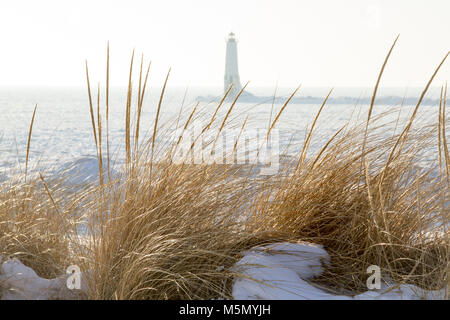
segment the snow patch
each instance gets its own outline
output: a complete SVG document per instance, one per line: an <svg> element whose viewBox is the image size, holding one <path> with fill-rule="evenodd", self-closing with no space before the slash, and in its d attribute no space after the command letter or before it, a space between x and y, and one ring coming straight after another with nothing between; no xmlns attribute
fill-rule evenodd
<svg viewBox="0 0 450 320"><path fill-rule="evenodd" d="M38 276L34 270L24 265L17 259L11 259L2 263L2 259L0 256L0 300L51 300L60 299L64 300L81 298L82 291L78 290L70 290L67 286L67 275L52 279L45 279Z"/></svg>
<svg viewBox="0 0 450 320"><path fill-rule="evenodd" d="M432 291L423 289L414 285L408 284L400 284L402 285L390 284L388 285L384 284L380 290L367 291L361 294L354 296L354 299L359 300L445 300L445 289Z"/></svg>
<svg viewBox="0 0 450 320"><path fill-rule="evenodd" d="M377 299L398 300L433 299L445 299L445 289L434 291L428 291L413 285L405 284L400 285L392 284L384 284L380 290L368 291L355 296L345 295L335 295L319 288L310 283L310 279L323 273L323 264L329 263L329 256L322 246L308 243L279 243L261 247L257 247L245 252L243 258L234 266L234 270L242 275L234 281L232 291L233 299L246 300L311 300L345 300L354 299L358 300Z"/></svg>

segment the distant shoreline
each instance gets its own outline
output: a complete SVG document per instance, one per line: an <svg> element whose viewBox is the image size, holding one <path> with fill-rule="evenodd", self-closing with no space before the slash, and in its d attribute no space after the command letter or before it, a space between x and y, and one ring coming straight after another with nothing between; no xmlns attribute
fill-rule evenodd
<svg viewBox="0 0 450 320"><path fill-rule="evenodd" d="M406 106L411 105L416 105L420 97L381 96L376 98L375 103L380 105L402 105ZM238 102L245 103L269 103L280 104L285 103L288 97L258 96L249 94L239 97ZM340 97L330 97L327 102L329 104L346 104L344 105L352 104L367 105L371 103L371 97L362 97L360 98L348 96L342 96ZM305 96L307 97L295 97L291 99L290 103L295 104L315 104L324 102L324 97ZM202 102L206 101L211 102L220 101L222 97L207 95L209 96L198 96L195 100ZM440 104L438 99L423 98L421 105L431 106ZM233 97L227 100L233 100Z"/></svg>

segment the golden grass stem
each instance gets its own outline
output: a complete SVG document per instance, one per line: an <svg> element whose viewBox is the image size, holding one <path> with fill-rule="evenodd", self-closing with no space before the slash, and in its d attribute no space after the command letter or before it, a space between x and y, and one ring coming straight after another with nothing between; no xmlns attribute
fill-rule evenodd
<svg viewBox="0 0 450 320"><path fill-rule="evenodd" d="M442 124L441 126L442 130L442 134L444 151L446 166L446 171L447 181L449 184L450 178L450 158L447 141L446 138L446 122L445 118L446 108L447 86L447 83L446 82L445 87L443 99L442 114Z"/></svg>
<svg viewBox="0 0 450 320"><path fill-rule="evenodd" d="M142 88L142 92L140 92L139 97L138 110L136 123L135 144L135 150L137 153L139 143L140 127L141 116L142 112L142 108L145 95L146 88L151 64L151 62L149 62L146 73L143 86ZM141 73L142 71L142 62L141 64ZM141 82L141 79L138 81Z"/></svg>
<svg viewBox="0 0 450 320"><path fill-rule="evenodd" d="M247 82L241 89L237 95L234 99L223 120L220 126L217 134L212 146L211 150L211 154L214 152L216 143L220 135L220 134L224 127L227 120L237 101L241 95L243 93L249 82ZM230 86L229 91L231 88Z"/></svg>
<svg viewBox="0 0 450 320"><path fill-rule="evenodd" d="M186 121L182 131L175 146L175 150L177 148L182 138L182 136L185 131L188 127L200 103L201 102L197 102L190 114L187 120ZM195 142L194 140L193 145ZM191 149L193 146L192 144Z"/></svg>
<svg viewBox="0 0 450 320"><path fill-rule="evenodd" d="M97 132L95 122L93 106L91 94L90 82L89 77L88 66L87 59L85 63L86 71L86 75L88 92L89 102L90 111L91 121L92 126L93 130L94 137L96 150L97 152L97 158L98 156L98 147Z"/></svg>
<svg viewBox="0 0 450 320"><path fill-rule="evenodd" d="M277 81L274 92L271 107L270 114L269 116L268 129L270 129L272 121L273 111L276 97L278 89L278 81Z"/></svg>
<svg viewBox="0 0 450 320"><path fill-rule="evenodd" d="M385 58L384 62L380 71L375 85L370 104L366 122L366 126L364 135L363 139L362 150L362 165L366 166L370 164L365 160L366 147L368 130L375 101L378 89L379 84L381 80L381 78L384 72L385 67L394 48L400 35L398 35L394 41L386 57ZM369 172L369 168L365 168L365 172Z"/></svg>
<svg viewBox="0 0 450 320"><path fill-rule="evenodd" d="M159 118L160 112L165 91L169 77L171 70L171 68L169 68L168 72L165 79L158 104L157 111L155 116L155 120L154 125L152 137L151 151L150 168L150 172L152 172L153 162L155 144L157 131Z"/></svg>
<svg viewBox="0 0 450 320"><path fill-rule="evenodd" d="M223 103L228 96L231 90L234 85L234 83L231 83L231 84L224 95L223 96L215 110L209 122L202 131L203 134L204 132L204 131L208 130L213 123L219 110L223 104Z"/></svg>
<svg viewBox="0 0 450 320"><path fill-rule="evenodd" d="M43 184L44 187L48 196L52 203L52 204L54 207L59 216L61 216L61 214L60 210L55 201L50 191L46 182L45 181L43 176L41 172L39 172L40 179Z"/></svg>
<svg viewBox="0 0 450 320"><path fill-rule="evenodd" d="M233 153L233 157L236 151L238 146L238 142L246 124L248 119L249 115L247 115L241 127L238 135L235 142L233 149Z"/></svg>
<svg viewBox="0 0 450 320"><path fill-rule="evenodd" d="M126 109L125 128L126 128L125 133L126 158L127 170L129 170L131 161L131 140L130 142L131 134L131 113L132 91L132 78L133 66L135 50L133 50L130 65L130 66L127 95Z"/></svg>
<svg viewBox="0 0 450 320"><path fill-rule="evenodd" d="M179 124L183 110L187 95L189 87L190 86L187 86L184 92L183 98L181 104L178 114L176 123L175 128L176 129L178 129Z"/></svg>
<svg viewBox="0 0 450 320"><path fill-rule="evenodd" d="M98 156L99 176L99 182L102 189L103 189L104 182L103 173L103 165L102 144L102 125L100 111L100 83L98 84L97 97L97 116L98 136L98 140L99 144L98 149Z"/></svg>
<svg viewBox="0 0 450 320"><path fill-rule="evenodd" d="M273 128L277 122L284 110L291 100L295 95L300 88L302 86L298 86L286 101L276 116L274 120L271 124L268 130L266 135L266 139L268 140L270 133Z"/></svg>
<svg viewBox="0 0 450 320"><path fill-rule="evenodd" d="M107 162L108 179L109 183L111 181L110 160L110 148L109 127L109 91L110 65L109 43L109 41L108 40L107 47L107 56L106 77L106 92L105 96L106 102L106 132Z"/></svg>
<svg viewBox="0 0 450 320"><path fill-rule="evenodd" d="M409 131L411 127L421 103L427 92L433 80L438 72L445 61L449 54L448 52L443 58L424 88L411 116L406 126L399 136L395 144L390 153L387 161L385 166L385 170L383 170L383 178L380 180L383 181L384 175L389 165L393 159L396 149L400 145L399 151L396 153L399 154L401 153L403 143L401 142L406 140Z"/></svg>
<svg viewBox="0 0 450 320"><path fill-rule="evenodd" d="M301 167L306 157L306 154L309 148L310 143L313 131L319 117L327 101L333 90L334 89L331 89L320 107L313 121L312 125L310 129L307 137L305 140L302 151L300 155L300 157L296 167L296 171Z"/></svg>
<svg viewBox="0 0 450 320"><path fill-rule="evenodd" d="M368 127L370 122L371 116L373 109L378 89L381 79L390 56L395 46L400 35L398 35L394 41L386 57L385 58L384 62L378 76L371 99L371 100L367 117L366 125L365 134L363 145L363 149L362 152L364 153L366 143Z"/></svg>
<svg viewBox="0 0 450 320"><path fill-rule="evenodd" d="M30 147L31 145L31 139L33 126L36 112L37 108L38 105L36 103L33 113L32 118L30 123L28 136L27 145L26 157L25 166L25 181L26 183L27 176L28 164Z"/></svg>
<svg viewBox="0 0 450 320"><path fill-rule="evenodd" d="M439 168L441 176L442 176L442 156L441 137L442 127L441 129L442 123L442 112L443 92L443 86L441 86L439 103L438 116L437 132L438 136L438 158Z"/></svg>

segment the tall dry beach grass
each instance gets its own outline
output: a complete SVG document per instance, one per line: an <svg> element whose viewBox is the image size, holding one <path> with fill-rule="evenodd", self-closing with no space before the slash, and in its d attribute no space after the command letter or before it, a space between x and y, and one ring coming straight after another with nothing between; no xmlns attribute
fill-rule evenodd
<svg viewBox="0 0 450 320"><path fill-rule="evenodd" d="M63 274L68 265L78 264L84 272L88 287L86 299L195 299L232 298L231 288L234 279L241 276L231 268L242 256L242 252L255 246L280 241L306 241L322 244L331 256L331 262L321 276L313 280L314 284L332 292L354 294L366 290L367 267L374 264L380 266L384 275L399 283L412 283L427 289L448 287L449 256L448 201L450 159L446 137L446 107L447 87L442 89L438 118L433 124L417 126L414 121L422 99L444 59L427 84L409 121L397 124L399 132L391 134L384 120L389 114L372 116L377 90L394 43L380 72L366 120L354 125L348 124L335 133L318 153L308 154L316 123L326 105L327 97L318 112L297 158L285 163L277 174L264 179L252 176L252 166L179 164L170 160L180 144L180 138L168 144L158 144L157 136L165 134L166 126L159 122L169 73L165 80L150 138L140 142L140 121L150 67L145 68L141 57L137 89L133 88L134 53L130 64L125 123L126 164L120 175L112 175L109 142L109 49L108 45L105 97L105 109L100 100L100 85L96 96L92 93L87 64L86 69L89 107L100 172L98 182L75 191L64 185L64 175L55 180L47 180L44 173L27 176L27 168L22 179L8 181L0 185L0 255L8 258L17 257L41 276L49 278ZM234 124L230 117L240 95L229 104L225 102L229 90L217 106L202 113L198 104L183 117L176 119L177 127L188 131L197 117L208 121L201 133L218 133L236 125L244 131L246 123ZM436 158L423 168L417 165L426 146L436 148ZM282 107L269 126L267 136L275 126L297 89ZM33 113L27 151L32 147ZM81 223L88 229L84 235L79 233ZM132 121L133 108L137 118Z"/></svg>

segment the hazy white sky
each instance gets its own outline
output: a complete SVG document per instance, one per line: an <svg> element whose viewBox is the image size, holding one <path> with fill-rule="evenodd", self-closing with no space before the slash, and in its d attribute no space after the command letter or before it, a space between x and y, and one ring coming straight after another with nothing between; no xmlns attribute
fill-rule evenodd
<svg viewBox="0 0 450 320"><path fill-rule="evenodd" d="M84 60L88 58L93 80L104 80L106 42L111 42L112 83L118 85L126 83L129 61L133 47L152 61L151 81L155 84L161 83L168 68L172 67L171 85L223 86L225 38L231 30L237 33L241 82L250 80L252 86L274 86L277 80L280 86L295 86L299 84L306 86L372 86L385 56L396 35L402 34L387 68L383 81L383 86L423 86L450 47L450 0L398 0L394 1L328 0L311 1L297 0L167 0L155 1L121 0L68 0L64 1L40 0L0 0L0 85L85 85ZM437 85L450 78L450 58L436 80Z"/></svg>

